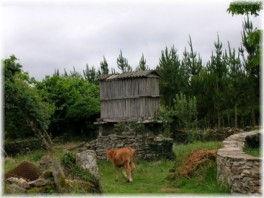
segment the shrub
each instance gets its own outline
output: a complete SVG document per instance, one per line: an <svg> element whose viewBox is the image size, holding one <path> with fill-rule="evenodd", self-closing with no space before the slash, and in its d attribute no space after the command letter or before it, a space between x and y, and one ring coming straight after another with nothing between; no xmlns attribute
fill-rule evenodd
<svg viewBox="0 0 264 198"><path fill-rule="evenodd" d="M4 142L4 146L5 154L8 155L14 156L14 155L27 153L27 152L39 149L43 147L42 142L40 139L34 138L28 138L30 139L18 140L5 140Z"/></svg>

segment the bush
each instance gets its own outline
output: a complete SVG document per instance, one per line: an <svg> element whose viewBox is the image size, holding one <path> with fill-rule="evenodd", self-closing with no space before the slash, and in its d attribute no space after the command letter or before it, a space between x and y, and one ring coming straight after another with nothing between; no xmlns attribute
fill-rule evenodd
<svg viewBox="0 0 264 198"><path fill-rule="evenodd" d="M226 138L233 134L241 132L241 130L236 128L222 128L220 129L203 129L205 130L197 129L189 129L191 130L184 129L180 130L180 129L173 131L172 136L175 142L182 143L190 143L196 141L222 141Z"/></svg>
<svg viewBox="0 0 264 198"><path fill-rule="evenodd" d="M42 81L37 84L37 86L45 100L51 104L55 105L55 111L52 117L49 129L53 136L59 136L63 135L72 136L76 136L76 135L84 137L92 138L96 137L96 128L93 122L95 122L97 117L99 117L100 111L99 90L99 86L90 82L86 80L81 76L65 76L53 75L55 76L47 77Z"/></svg>
<svg viewBox="0 0 264 198"><path fill-rule="evenodd" d="M5 154L8 155L14 156L18 154L24 154L30 151L37 150L41 148L44 148L40 139L34 138L29 138L31 139L17 140L5 140L4 142L4 146Z"/></svg>
<svg viewBox="0 0 264 198"><path fill-rule="evenodd" d="M49 119L53 112L53 106L48 103L44 101L39 92L35 86L34 80L30 79L27 73L23 72L21 68L22 66L18 63L15 56L11 56L10 58L4 60L3 63L5 75L4 84L4 96L5 102L4 106L5 138L9 138L11 139L32 137L37 131L43 131L47 130L49 123Z"/></svg>

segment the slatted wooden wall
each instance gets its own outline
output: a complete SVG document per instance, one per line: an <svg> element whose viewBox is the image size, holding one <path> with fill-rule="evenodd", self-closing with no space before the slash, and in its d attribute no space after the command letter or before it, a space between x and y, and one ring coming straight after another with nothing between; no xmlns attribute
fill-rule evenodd
<svg viewBox="0 0 264 198"><path fill-rule="evenodd" d="M114 121L127 121L144 120L152 118L157 110L159 109L159 79L154 76L150 76L152 77L134 78L119 79L108 81L101 81L100 84L101 115L101 119L105 120Z"/></svg>

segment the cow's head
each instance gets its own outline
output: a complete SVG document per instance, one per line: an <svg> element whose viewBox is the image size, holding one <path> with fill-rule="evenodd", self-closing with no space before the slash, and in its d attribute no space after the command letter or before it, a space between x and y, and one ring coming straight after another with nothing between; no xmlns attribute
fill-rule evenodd
<svg viewBox="0 0 264 198"><path fill-rule="evenodd" d="M107 149L106 151L107 161L112 160L114 158L115 154L115 150L113 149Z"/></svg>

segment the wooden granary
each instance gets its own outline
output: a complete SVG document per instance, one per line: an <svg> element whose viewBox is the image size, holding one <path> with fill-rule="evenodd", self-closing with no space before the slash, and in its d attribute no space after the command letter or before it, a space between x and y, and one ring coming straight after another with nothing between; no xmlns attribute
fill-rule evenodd
<svg viewBox="0 0 264 198"><path fill-rule="evenodd" d="M100 85L100 91L101 111L100 122L120 122L137 121L144 122L152 119L155 115L159 108L160 97L159 94L159 77L158 73L154 70L149 70L143 71L130 72L119 74L113 74L102 76L99 83Z"/></svg>

